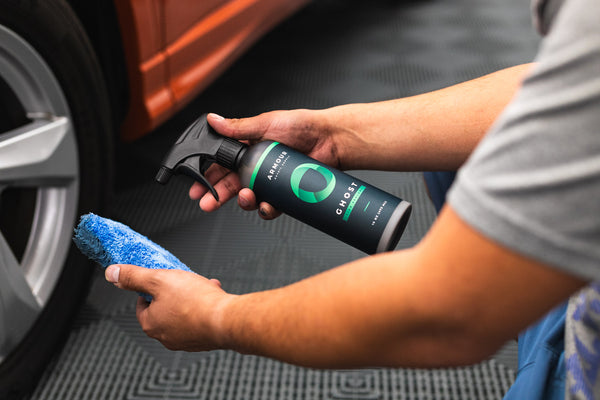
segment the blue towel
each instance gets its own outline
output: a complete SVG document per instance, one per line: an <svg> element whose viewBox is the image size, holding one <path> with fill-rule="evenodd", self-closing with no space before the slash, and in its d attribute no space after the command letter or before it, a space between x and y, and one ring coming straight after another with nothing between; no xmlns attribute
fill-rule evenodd
<svg viewBox="0 0 600 400"><path fill-rule="evenodd" d="M90 213L82 216L75 232L73 240L82 253L105 268L113 264L131 264L152 269L178 269L193 272L175 256L149 239L121 223ZM149 303L153 298L147 294L140 293Z"/></svg>

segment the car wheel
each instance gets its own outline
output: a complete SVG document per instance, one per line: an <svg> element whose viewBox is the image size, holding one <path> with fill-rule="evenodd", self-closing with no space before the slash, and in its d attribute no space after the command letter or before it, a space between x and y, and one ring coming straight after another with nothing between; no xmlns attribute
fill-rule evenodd
<svg viewBox="0 0 600 400"><path fill-rule="evenodd" d="M106 91L98 64L84 31L68 4L62 0L29 1L3 0L0 4L0 399L19 398L31 388L56 350L66 338L66 330L87 290L91 269L88 261L72 246L73 229L79 215L90 211L101 212L110 190L111 146L112 127Z"/></svg>

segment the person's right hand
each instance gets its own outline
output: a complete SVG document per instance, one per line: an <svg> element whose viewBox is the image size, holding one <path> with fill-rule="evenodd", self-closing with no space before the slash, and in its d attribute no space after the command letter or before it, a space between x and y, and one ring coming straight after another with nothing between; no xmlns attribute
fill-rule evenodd
<svg viewBox="0 0 600 400"><path fill-rule="evenodd" d="M267 112L254 117L238 119L226 119L214 114L208 114L207 119L209 124L220 134L251 144L266 140L272 140L280 142L324 163L337 168L341 167L337 149L332 138L333 131L319 110L303 110L277 111ZM264 202L258 203L253 191L247 188L242 188L238 175L214 163L206 172L206 178L215 188L219 196L219 202L214 198L207 188L196 181L189 190L190 199L199 200L199 205L202 210L208 212L214 211L238 194L238 205L245 210L258 210L261 217L265 219L271 219L277 217L280 213L269 204Z"/></svg>

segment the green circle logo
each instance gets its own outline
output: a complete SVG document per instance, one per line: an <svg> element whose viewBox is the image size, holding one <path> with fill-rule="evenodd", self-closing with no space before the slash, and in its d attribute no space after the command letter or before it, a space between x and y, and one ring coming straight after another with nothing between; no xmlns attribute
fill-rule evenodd
<svg viewBox="0 0 600 400"><path fill-rule="evenodd" d="M295 168L291 175L291 184L292 190L296 196L301 200L308 203L317 203L327 198L331 194L335 187L336 180L335 177L331 171L324 167L313 163L304 163ZM300 188L300 183L303 177L309 170L313 170L320 174L326 180L326 186L324 189L314 192L308 191Z"/></svg>

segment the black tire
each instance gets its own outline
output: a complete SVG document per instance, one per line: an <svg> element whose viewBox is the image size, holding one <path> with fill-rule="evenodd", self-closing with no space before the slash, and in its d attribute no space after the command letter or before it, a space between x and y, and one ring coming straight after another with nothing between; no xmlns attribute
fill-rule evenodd
<svg viewBox="0 0 600 400"><path fill-rule="evenodd" d="M33 389L44 368L68 336L68 328L88 289L93 266L72 245L72 230L80 215L89 212L102 213L112 189L111 181L113 124L111 120L107 92L98 63L84 30L68 4L63 0L2 0L0 4L0 159L9 159L14 155L13 165L0 161L0 293L0 325L0 399L18 399ZM55 152L46 160L39 161L38 173L18 160L31 156L8 142L16 139L37 149L40 142L28 141L19 133L36 126L49 130L53 134L46 136L37 135L44 149L46 137L61 137ZM41 288L38 292L31 287L31 293L1 284L11 280L5 275L10 275L21 283L29 278ZM27 310L25 317L13 307L15 293L29 299L22 307ZM34 77L39 70L43 76Z"/></svg>

